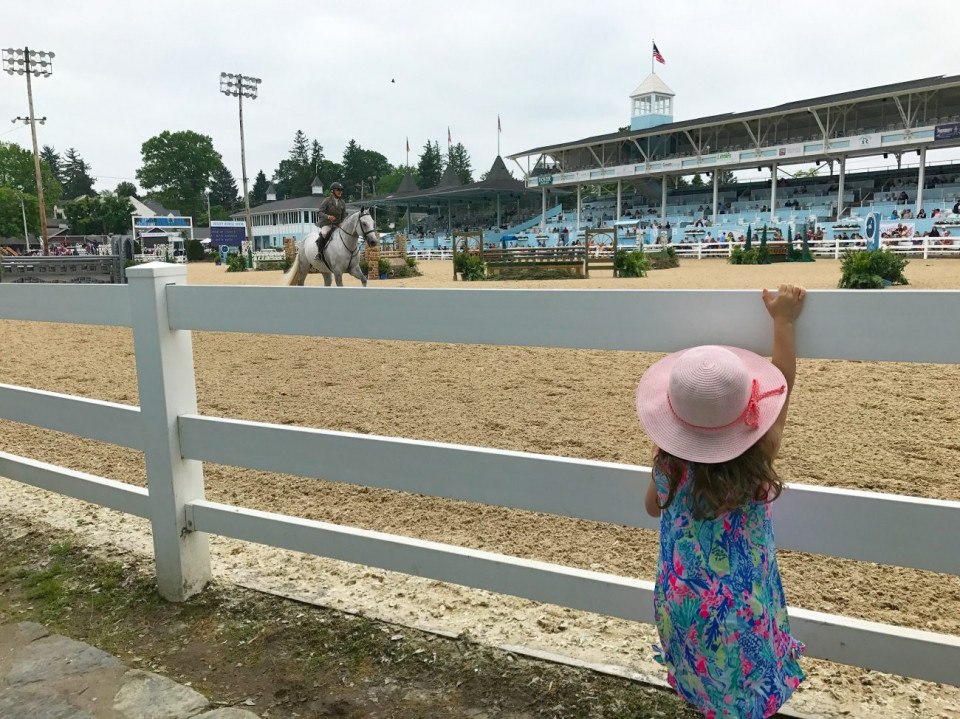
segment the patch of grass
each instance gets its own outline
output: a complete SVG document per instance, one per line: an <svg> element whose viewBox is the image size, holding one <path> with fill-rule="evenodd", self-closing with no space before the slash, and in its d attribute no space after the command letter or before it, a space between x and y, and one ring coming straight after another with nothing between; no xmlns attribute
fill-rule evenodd
<svg viewBox="0 0 960 719"><path fill-rule="evenodd" d="M154 590L153 565L101 560L82 547L37 533L10 538L0 523L0 621L40 621L51 630L94 645L116 655L128 665L157 672L181 682L187 681L214 701L240 705L253 700L253 710L274 719L315 716L362 717L402 717L406 719L465 719L476 716L581 719L610 719L657 716L666 719L692 719L699 716L673 694L617 678L561 665L537 662L477 644L468 637L448 639L235 587L214 585L188 601L176 604L163 601Z"/></svg>

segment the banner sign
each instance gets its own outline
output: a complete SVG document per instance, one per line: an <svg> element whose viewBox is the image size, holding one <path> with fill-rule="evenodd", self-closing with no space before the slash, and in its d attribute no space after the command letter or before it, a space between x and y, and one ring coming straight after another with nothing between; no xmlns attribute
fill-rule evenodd
<svg viewBox="0 0 960 719"><path fill-rule="evenodd" d="M960 139L960 122L955 122L935 125L934 136L935 141L945 140Z"/></svg>
<svg viewBox="0 0 960 719"><path fill-rule="evenodd" d="M801 143L778 147L777 157L792 157L802 155L804 154L804 145Z"/></svg>
<svg viewBox="0 0 960 719"><path fill-rule="evenodd" d="M233 220L227 221L210 221L210 228L217 227L245 227L245 221L241 220L237 221Z"/></svg>
<svg viewBox="0 0 960 719"><path fill-rule="evenodd" d="M553 175L540 175L537 179L537 184L540 186L548 186L553 184Z"/></svg>
<svg viewBox="0 0 960 719"><path fill-rule="evenodd" d="M190 217L148 217L138 216L134 218L134 228L159 227L165 227L188 228L192 225Z"/></svg>
<svg viewBox="0 0 960 719"><path fill-rule="evenodd" d="M237 248L241 247L242 242L246 240L246 228L244 222L232 222L224 221L218 222L211 222L210 229L210 237L212 244L219 246L226 245L230 247Z"/></svg>
<svg viewBox="0 0 960 719"><path fill-rule="evenodd" d="M880 243L881 227L880 214L875 212L867 214L865 222L865 236L867 249L871 251L875 251L879 249Z"/></svg>

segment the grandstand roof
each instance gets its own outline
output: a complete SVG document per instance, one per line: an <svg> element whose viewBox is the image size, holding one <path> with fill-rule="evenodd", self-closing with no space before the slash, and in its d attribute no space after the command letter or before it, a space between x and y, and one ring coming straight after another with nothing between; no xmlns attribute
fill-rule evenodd
<svg viewBox="0 0 960 719"><path fill-rule="evenodd" d="M940 90L960 87L960 75L948 76L937 76L789 102L774 106L738 113L726 113L665 124L642 130L617 132L593 136L574 141L543 146L508 155L508 159L572 149L612 141L621 141L643 137L664 135L673 132L741 122L785 114L873 100L921 91Z"/></svg>
<svg viewBox="0 0 960 719"><path fill-rule="evenodd" d="M541 195L539 189L527 189L523 181L512 178L501 157L497 156L486 178L480 181L462 185L456 179L457 184L445 184L443 180L437 187L407 192L398 191L381 198L372 199L371 204L392 205L433 205L440 201L492 200L499 196ZM448 180L446 172L444 178Z"/></svg>

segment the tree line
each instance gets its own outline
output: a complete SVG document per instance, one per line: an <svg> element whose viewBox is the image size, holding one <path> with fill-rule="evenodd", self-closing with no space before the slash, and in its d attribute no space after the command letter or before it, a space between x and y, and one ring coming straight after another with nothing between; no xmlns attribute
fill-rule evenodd
<svg viewBox="0 0 960 719"><path fill-rule="evenodd" d="M236 180L208 136L191 131L163 132L145 141L141 147L141 165L135 175L144 192L140 193L132 182L122 181L112 190L95 192L93 169L72 146L62 153L47 145L40 152L43 184L48 214L52 212L53 205L62 203L72 234L112 234L130 230L130 196L152 200L194 218L198 225L228 218L244 205ZM353 202L372 195L380 196L395 191L406 174L410 174L421 190L437 186L449 165L464 184L474 181L470 157L462 142L451 146L444 156L437 141L426 141L416 166L392 165L383 154L363 147L351 138L338 162L327 157L321 143L297 129L291 149L268 177L261 168L250 189L251 206L265 203L268 185L273 184L278 199L308 196L315 177L327 188L336 180L345 186L345 199ZM32 152L12 143L0 143L0 236L22 236L24 215L29 233L39 234L38 204Z"/></svg>

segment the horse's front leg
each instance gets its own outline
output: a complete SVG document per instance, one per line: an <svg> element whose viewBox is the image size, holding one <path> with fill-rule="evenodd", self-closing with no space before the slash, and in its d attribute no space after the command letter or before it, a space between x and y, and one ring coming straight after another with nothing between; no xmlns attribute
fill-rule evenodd
<svg viewBox="0 0 960 719"><path fill-rule="evenodd" d="M343 287L343 277L342 273L338 272L334 273L335 283L336 281L336 286L341 287Z"/></svg>
<svg viewBox="0 0 960 719"><path fill-rule="evenodd" d="M359 262L355 262L350 265L349 273L356 278L361 281L363 287L367 287L367 277L362 271L359 266Z"/></svg>
<svg viewBox="0 0 960 719"><path fill-rule="evenodd" d="M321 272L322 278L323 276L324 286L328 287L332 285L332 281L333 277L331 272Z"/></svg>

